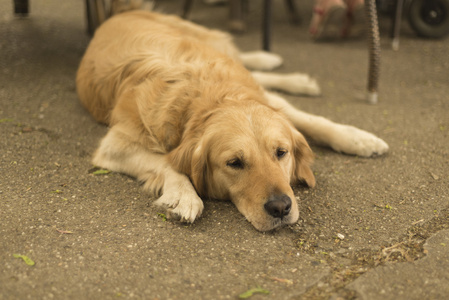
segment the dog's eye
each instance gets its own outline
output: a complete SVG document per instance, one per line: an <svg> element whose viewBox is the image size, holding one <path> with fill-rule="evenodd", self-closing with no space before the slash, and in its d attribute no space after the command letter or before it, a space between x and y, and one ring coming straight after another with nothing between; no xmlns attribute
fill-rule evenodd
<svg viewBox="0 0 449 300"><path fill-rule="evenodd" d="M277 150L276 148L276 157L279 159L283 158L288 152L287 150L282 148L278 148Z"/></svg>
<svg viewBox="0 0 449 300"><path fill-rule="evenodd" d="M228 166L234 169L243 169L244 165L242 161L240 159L236 158L236 159L229 160L227 163L227 167Z"/></svg>

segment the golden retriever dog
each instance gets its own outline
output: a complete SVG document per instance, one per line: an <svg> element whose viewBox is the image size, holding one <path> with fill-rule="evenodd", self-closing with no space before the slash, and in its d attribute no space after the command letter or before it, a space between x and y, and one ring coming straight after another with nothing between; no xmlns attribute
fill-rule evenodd
<svg viewBox="0 0 449 300"><path fill-rule="evenodd" d="M200 216L203 210L202 198L230 199L251 224L260 231L267 231L285 224L295 223L299 217L298 206L291 185L301 181L313 188L316 182L311 168L313 154L303 134L338 151L361 156L381 155L388 150L387 144L368 132L349 126L334 123L324 118L305 113L295 108L281 97L265 90L262 86L303 94L319 94L319 88L315 81L302 74L278 74L248 71L243 65L266 70L277 66L283 61L278 56L263 52L239 53L228 34L204 28L176 17L141 11L134 11L117 15L106 21L96 32L81 62L77 75L77 90L82 103L97 121L110 125L109 130L94 154L93 163L98 166L133 176L143 183L143 188L159 198L155 203L164 207L183 221L192 222Z"/></svg>

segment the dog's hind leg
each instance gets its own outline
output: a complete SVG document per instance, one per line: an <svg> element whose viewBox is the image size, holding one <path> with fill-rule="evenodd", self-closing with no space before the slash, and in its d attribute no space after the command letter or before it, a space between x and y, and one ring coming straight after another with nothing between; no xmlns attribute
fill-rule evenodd
<svg viewBox="0 0 449 300"><path fill-rule="evenodd" d="M387 144L381 139L370 133L352 126L335 123L325 118L303 112L297 109L277 94L266 92L265 97L270 105L274 108L279 110L286 115L298 130L318 143L330 147L338 152L366 157L383 154L387 152L389 148Z"/></svg>
<svg viewBox="0 0 449 300"><path fill-rule="evenodd" d="M253 51L251 52L245 52L239 53L239 58L243 65L247 68L253 70L270 71L282 65L283 61L281 56L269 52L261 51Z"/></svg>
<svg viewBox="0 0 449 300"><path fill-rule="evenodd" d="M253 77L259 84L268 89L278 90L292 94L297 94L313 96L320 95L321 91L315 79L311 78L306 74L300 73L281 74L277 73L261 72L258 71L270 71L278 67L282 64L282 58L278 55L263 51L255 51L253 52L244 52L239 54L239 58L245 67L251 70L259 70L252 72Z"/></svg>
<svg viewBox="0 0 449 300"><path fill-rule="evenodd" d="M94 165L108 169L112 171L123 173L133 176L144 183L144 189L148 190L155 195L162 195L154 204L167 207L169 212L177 216L183 221L192 222L201 215L204 206L202 201L196 192L188 177L180 173L173 169L166 159L166 155L162 154L153 153L145 149L142 145L137 142L130 141L128 137L119 130L119 126L113 126L103 139L93 158Z"/></svg>

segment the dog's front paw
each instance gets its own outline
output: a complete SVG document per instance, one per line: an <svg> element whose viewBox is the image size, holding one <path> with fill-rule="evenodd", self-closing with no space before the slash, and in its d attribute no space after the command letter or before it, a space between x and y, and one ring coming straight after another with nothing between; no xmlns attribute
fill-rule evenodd
<svg viewBox="0 0 449 300"><path fill-rule="evenodd" d="M173 214L183 222L187 222L192 223L200 216L203 210L204 206L202 201L196 192L177 190L166 191L158 200L156 200L155 204L167 208L170 215Z"/></svg>
<svg viewBox="0 0 449 300"><path fill-rule="evenodd" d="M263 51L256 51L252 52L246 52L240 54L240 58L245 67L255 70L267 71L272 70L280 66L283 62L282 57L276 54L271 53Z"/></svg>
<svg viewBox="0 0 449 300"><path fill-rule="evenodd" d="M335 133L333 136L334 138L330 145L334 150L348 154L356 155L364 157L369 157L375 155L380 155L384 154L389 150L389 146L381 139L370 133L352 126L344 125L338 125Z"/></svg>

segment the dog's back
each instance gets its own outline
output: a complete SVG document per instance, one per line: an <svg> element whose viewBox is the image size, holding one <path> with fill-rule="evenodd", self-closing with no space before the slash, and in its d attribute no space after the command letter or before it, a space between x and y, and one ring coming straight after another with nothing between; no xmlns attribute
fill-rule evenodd
<svg viewBox="0 0 449 300"><path fill-rule="evenodd" d="M238 60L238 51L232 43L229 35L220 31L210 30L183 20L178 17L140 11L134 11L114 16L99 27L90 44L81 62L77 75L77 88L80 100L97 121L109 124L111 112L116 103L122 84L126 80L132 80L136 84L151 73L161 77L165 73L168 79L177 73L182 72L182 66L186 64L195 64L198 68L211 61L216 61L218 56L225 54L221 59L231 59Z"/></svg>

